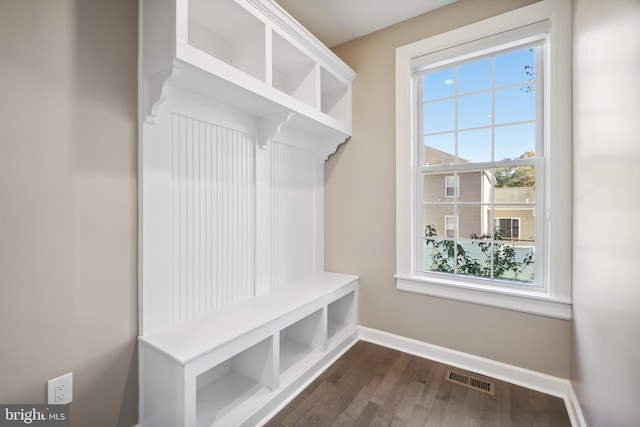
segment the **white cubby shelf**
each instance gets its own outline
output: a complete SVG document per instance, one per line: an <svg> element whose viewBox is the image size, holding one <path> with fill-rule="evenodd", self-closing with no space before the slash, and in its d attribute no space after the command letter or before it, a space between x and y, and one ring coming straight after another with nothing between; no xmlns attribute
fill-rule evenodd
<svg viewBox="0 0 640 427"><path fill-rule="evenodd" d="M331 145L325 151L332 152L351 135L351 87L356 73L345 64L273 1L257 0L141 0L141 68L143 108L142 114L147 122L153 122L171 87L181 88L243 110L261 119L292 113L286 125L316 136L320 144Z"/></svg>
<svg viewBox="0 0 640 427"><path fill-rule="evenodd" d="M140 426L259 426L358 339L358 277L324 272L324 160L351 136L351 90L356 73L271 0L140 0L139 55L139 261L139 312Z"/></svg>
<svg viewBox="0 0 640 427"><path fill-rule="evenodd" d="M354 276L323 272L267 293L175 325L158 333L140 337L141 379L141 425L166 426L255 426L263 422L276 410L293 397L293 393L319 374L330 362L356 342L358 335L357 308L358 278Z"/></svg>

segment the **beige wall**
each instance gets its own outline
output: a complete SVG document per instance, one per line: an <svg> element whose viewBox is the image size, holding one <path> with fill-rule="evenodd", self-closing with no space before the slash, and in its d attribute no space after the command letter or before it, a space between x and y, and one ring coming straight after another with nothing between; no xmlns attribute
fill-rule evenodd
<svg viewBox="0 0 640 427"><path fill-rule="evenodd" d="M132 426L137 422L136 297L136 220L137 2L129 0L0 0L0 203L0 403L46 403L46 380L74 371L74 401L71 406L71 426Z"/></svg>
<svg viewBox="0 0 640 427"><path fill-rule="evenodd" d="M337 47L334 51L358 73L354 88L354 136L326 164L325 227L325 262L327 270L361 275L360 320L362 325L565 378L569 377L569 360L570 322L483 306L396 291L394 282L395 264L395 48L403 45L534 2L529 0L462 0L449 6Z"/></svg>
<svg viewBox="0 0 640 427"><path fill-rule="evenodd" d="M574 63L573 67L574 117L574 169L573 288L574 316L572 337L571 378L589 426L637 426L639 422L640 380L640 279L638 273L638 248L640 233L638 227L625 227L615 234L603 232L615 224L621 226L637 223L640 206L640 101L640 2L636 0L574 0Z"/></svg>
<svg viewBox="0 0 640 427"><path fill-rule="evenodd" d="M136 318L136 2L84 0L0 0L0 186L0 403L43 403L46 380L72 370L75 376L72 426L131 426L137 421ZM636 0L617 0L605 3L594 0L574 0L574 134L574 213L574 311L571 360L571 377L590 425L633 425L639 388L640 322L640 286L632 269L638 230L619 236L617 251L597 250L608 243L606 236L591 232L600 228L600 217L618 217L621 223L636 222L632 214L640 205L636 184L640 181L640 140L637 69L640 65L639 44L620 42L640 39L640 10ZM392 275L395 269L394 48L533 1L462 0L456 4L336 48L336 52L359 73L354 92L354 138L329 160L326 171L326 269L361 275L361 324L563 377L569 376L569 322L395 291Z"/></svg>

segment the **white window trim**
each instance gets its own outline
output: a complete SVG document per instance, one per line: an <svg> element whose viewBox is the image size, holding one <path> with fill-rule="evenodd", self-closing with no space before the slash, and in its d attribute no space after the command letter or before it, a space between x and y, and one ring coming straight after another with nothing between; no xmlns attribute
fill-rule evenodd
<svg viewBox="0 0 640 427"><path fill-rule="evenodd" d="M396 49L396 278L397 290L423 294L564 319L571 319L571 82L571 3L565 0L544 0L544 1L410 44ZM418 274L414 254L419 233L414 233L416 185L414 178L416 166L415 134L412 77L412 59L538 22L550 20L549 45L545 52L548 65L545 77L544 96L547 100L545 112L545 141L554 141L544 147L549 159L545 172L547 182L554 183L548 188L546 196L545 259L545 287L543 291L517 287L493 287L454 278L438 278Z"/></svg>

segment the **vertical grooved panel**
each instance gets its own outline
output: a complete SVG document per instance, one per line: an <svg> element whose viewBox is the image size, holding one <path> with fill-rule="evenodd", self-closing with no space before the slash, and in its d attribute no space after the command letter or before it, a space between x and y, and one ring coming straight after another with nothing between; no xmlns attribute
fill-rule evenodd
<svg viewBox="0 0 640 427"><path fill-rule="evenodd" d="M271 246L272 250L271 283L273 289L314 273L315 266L314 262L315 234L315 184L316 168L324 166L310 152L284 144L274 142L270 145L271 155L271 203L272 233Z"/></svg>
<svg viewBox="0 0 640 427"><path fill-rule="evenodd" d="M171 252L171 324L176 323L242 300L254 296L255 234L255 144L253 136L236 130L226 128L180 115L173 114L172 121Z"/></svg>

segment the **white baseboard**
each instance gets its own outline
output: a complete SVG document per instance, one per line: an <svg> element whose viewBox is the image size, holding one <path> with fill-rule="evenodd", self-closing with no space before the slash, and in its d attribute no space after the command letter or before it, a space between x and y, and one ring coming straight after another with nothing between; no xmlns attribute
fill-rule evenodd
<svg viewBox="0 0 640 427"><path fill-rule="evenodd" d="M477 373L561 398L564 400L572 426L577 427L587 427L571 384L569 380L556 377L485 358L408 338L378 330L360 326L360 339L366 341L392 348L421 357Z"/></svg>
<svg viewBox="0 0 640 427"><path fill-rule="evenodd" d="M587 425L578 400L574 390L570 382L569 384L568 391L568 397L565 397L565 404L571 420L572 426L579 427L587 427Z"/></svg>

